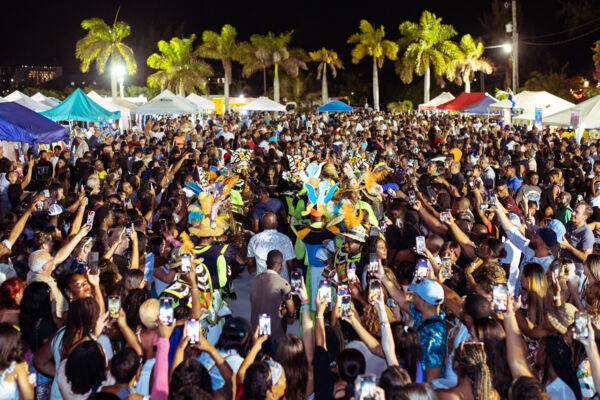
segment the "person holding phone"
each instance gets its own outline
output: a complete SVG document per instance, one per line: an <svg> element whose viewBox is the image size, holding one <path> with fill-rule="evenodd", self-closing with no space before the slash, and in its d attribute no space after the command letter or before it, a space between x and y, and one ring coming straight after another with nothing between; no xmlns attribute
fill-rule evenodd
<svg viewBox="0 0 600 400"><path fill-rule="evenodd" d="M291 294L291 288L289 282L279 276L283 265L283 256L279 250L271 250L267 256L267 270L251 279L250 286L251 322L253 329L258 326L258 318L260 314L268 314L271 318L271 338L274 343L285 334L285 317L293 315L295 306Z"/></svg>

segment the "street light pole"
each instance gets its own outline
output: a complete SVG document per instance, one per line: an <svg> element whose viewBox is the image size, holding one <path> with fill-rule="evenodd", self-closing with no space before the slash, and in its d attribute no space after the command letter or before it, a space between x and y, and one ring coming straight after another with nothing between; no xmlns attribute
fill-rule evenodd
<svg viewBox="0 0 600 400"><path fill-rule="evenodd" d="M516 0L512 0L512 60L513 64L512 69L512 91L516 94L518 87L518 44L517 21L517 15Z"/></svg>

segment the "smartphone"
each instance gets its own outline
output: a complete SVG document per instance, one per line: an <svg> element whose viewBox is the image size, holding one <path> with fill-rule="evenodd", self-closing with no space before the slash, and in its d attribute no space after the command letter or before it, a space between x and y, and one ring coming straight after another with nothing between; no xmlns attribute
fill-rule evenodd
<svg viewBox="0 0 600 400"><path fill-rule="evenodd" d="M492 310L495 312L504 312L507 310L508 298L508 292L506 284L501 283L499 284L494 284L493 289Z"/></svg>
<svg viewBox="0 0 600 400"><path fill-rule="evenodd" d="M397 306L397 304L395 300L391 297L388 297L386 301L386 304L388 308L393 309Z"/></svg>
<svg viewBox="0 0 600 400"><path fill-rule="evenodd" d="M575 333L578 339L579 338L588 338L589 334L588 329L588 316L587 312L577 312L575 318Z"/></svg>
<svg viewBox="0 0 600 400"><path fill-rule="evenodd" d="M348 281L352 281L356 280L356 267L353 265L349 266L347 266L346 271L346 273Z"/></svg>
<svg viewBox="0 0 600 400"><path fill-rule="evenodd" d="M427 278L428 274L428 269L427 260L425 259L419 259L417 265L416 272L416 276L418 280L422 280Z"/></svg>
<svg viewBox="0 0 600 400"><path fill-rule="evenodd" d="M494 204L496 201L496 195L494 191L492 190L490 190L489 193L488 198L489 196L489 203Z"/></svg>
<svg viewBox="0 0 600 400"><path fill-rule="evenodd" d="M301 279L301 275L298 271L293 271L291 276L290 281L292 292L297 293L300 289L302 284Z"/></svg>
<svg viewBox="0 0 600 400"><path fill-rule="evenodd" d="M119 315L121 307L121 300L120 296L114 295L115 296L110 296L108 299L108 305L109 317L113 320L117 320L119 317Z"/></svg>
<svg viewBox="0 0 600 400"><path fill-rule="evenodd" d="M443 257L445 258L442 258L441 263L442 276L444 279L448 279L452 277L452 258L447 257Z"/></svg>
<svg viewBox="0 0 600 400"><path fill-rule="evenodd" d="M162 232L160 233L166 233L168 230L167 225L167 221L164 219L160 219L159 222Z"/></svg>
<svg viewBox="0 0 600 400"><path fill-rule="evenodd" d="M374 400L377 398L376 383L376 374L361 374L356 378L355 383L355 400Z"/></svg>
<svg viewBox="0 0 600 400"><path fill-rule="evenodd" d="M416 252L419 254L425 254L426 248L425 236L417 236L416 239Z"/></svg>
<svg viewBox="0 0 600 400"><path fill-rule="evenodd" d="M191 318L186 321L186 334L190 339L190 343L195 344L193 343L198 343L200 341L201 327L200 320Z"/></svg>
<svg viewBox="0 0 600 400"><path fill-rule="evenodd" d="M412 190L410 191L409 192L409 203L412 205L416 204L416 196L414 191Z"/></svg>
<svg viewBox="0 0 600 400"><path fill-rule="evenodd" d="M381 284L380 280L376 279L372 279L369 283L369 301L372 305L373 304L382 296L381 285Z"/></svg>
<svg viewBox="0 0 600 400"><path fill-rule="evenodd" d="M485 210L489 208L489 204L486 202L482 203L480 205L480 210Z"/></svg>
<svg viewBox="0 0 600 400"><path fill-rule="evenodd" d="M39 211L40 210L44 208L44 200L41 200L37 202L36 207Z"/></svg>
<svg viewBox="0 0 600 400"><path fill-rule="evenodd" d="M351 296L347 294L341 297L341 311L340 309L342 318L343 317L347 317L348 316L351 309Z"/></svg>
<svg viewBox="0 0 600 400"><path fill-rule="evenodd" d="M131 222L127 222L125 225L125 232L127 236L131 236L132 230L132 224Z"/></svg>
<svg viewBox="0 0 600 400"><path fill-rule="evenodd" d="M369 256L368 272L372 274L376 273L379 269L379 257L377 253L370 253Z"/></svg>
<svg viewBox="0 0 600 400"><path fill-rule="evenodd" d="M270 336L271 334L271 322L270 315L268 314L264 314L264 313L259 315L259 336Z"/></svg>
<svg viewBox="0 0 600 400"><path fill-rule="evenodd" d="M89 253L88 258L88 265L90 274L95 275L98 273L99 259L99 252L95 251L93 251Z"/></svg>
<svg viewBox="0 0 600 400"><path fill-rule="evenodd" d="M349 295L348 286L344 284L339 284L338 287L338 296L343 297L341 296Z"/></svg>
<svg viewBox="0 0 600 400"><path fill-rule="evenodd" d="M331 298L331 287L328 281L326 280L322 280L319 285L318 294L320 297L320 301L323 303L331 303L332 299Z"/></svg>
<svg viewBox="0 0 600 400"><path fill-rule="evenodd" d="M445 211L440 213L440 221L445 222L450 221L451 213L447 211Z"/></svg>
<svg viewBox="0 0 600 400"><path fill-rule="evenodd" d="M402 227L402 220L401 218L397 218L395 221L395 225L399 228L401 229Z"/></svg>
<svg viewBox="0 0 600 400"><path fill-rule="evenodd" d="M560 265L557 264L555 267L554 272L554 276L557 280L559 278L560 274Z"/></svg>
<svg viewBox="0 0 600 400"><path fill-rule="evenodd" d="M94 219L95 213L94 211L89 211L87 217L86 225L91 227L92 226L93 226Z"/></svg>
<svg viewBox="0 0 600 400"><path fill-rule="evenodd" d="M191 257L191 255L186 253L181 256L181 272L185 274L189 273L191 269L192 262Z"/></svg>
<svg viewBox="0 0 600 400"><path fill-rule="evenodd" d="M174 321L174 317L173 300L167 297L160 298L159 313L159 317L163 324L167 325L171 325Z"/></svg>

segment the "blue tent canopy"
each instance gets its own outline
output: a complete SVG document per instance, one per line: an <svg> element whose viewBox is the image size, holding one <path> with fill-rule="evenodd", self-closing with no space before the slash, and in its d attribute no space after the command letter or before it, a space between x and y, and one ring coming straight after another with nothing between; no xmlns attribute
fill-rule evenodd
<svg viewBox="0 0 600 400"><path fill-rule="evenodd" d="M40 113L53 121L76 121L99 122L105 122L111 120L116 120L121 118L121 111L111 112L103 108L92 100L79 88L61 103L52 109Z"/></svg>
<svg viewBox="0 0 600 400"><path fill-rule="evenodd" d="M336 100L334 100L318 108L319 113L320 112L351 112L353 111L352 107L340 101Z"/></svg>
<svg viewBox="0 0 600 400"><path fill-rule="evenodd" d="M69 142L69 136L64 127L33 111L14 102L5 102L0 104L0 140L23 142L34 144L49 144L61 141Z"/></svg>
<svg viewBox="0 0 600 400"><path fill-rule="evenodd" d="M489 114L488 107L491 104L498 102L498 100L486 93L484 98L477 102L461 109L458 111L463 113L480 114Z"/></svg>

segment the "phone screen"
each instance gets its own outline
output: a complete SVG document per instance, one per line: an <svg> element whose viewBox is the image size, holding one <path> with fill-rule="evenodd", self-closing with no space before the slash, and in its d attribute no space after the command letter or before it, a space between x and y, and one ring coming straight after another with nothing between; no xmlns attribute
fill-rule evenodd
<svg viewBox="0 0 600 400"><path fill-rule="evenodd" d="M132 230L132 224L131 222L127 222L125 225L125 232L127 236L131 236Z"/></svg>
<svg viewBox="0 0 600 400"><path fill-rule="evenodd" d="M448 279L452 277L452 258L446 257L445 257L441 259L442 265L441 264L442 271L442 276L444 279Z"/></svg>
<svg viewBox="0 0 600 400"><path fill-rule="evenodd" d="M410 192L409 190L409 200L411 204L415 204L416 202L416 197L415 192L411 190Z"/></svg>
<svg viewBox="0 0 600 400"><path fill-rule="evenodd" d="M372 274L376 273L379 269L379 257L377 253L370 253L369 255L369 259L368 272Z"/></svg>
<svg viewBox="0 0 600 400"><path fill-rule="evenodd" d="M198 343L200 340L200 336L201 330L200 321L197 319L188 319L186 322L186 331L187 337L191 338L190 339L190 343Z"/></svg>
<svg viewBox="0 0 600 400"><path fill-rule="evenodd" d="M326 280L322 280L319 285L319 293L320 299L322 303L331 303L331 287L328 281Z"/></svg>
<svg viewBox="0 0 600 400"><path fill-rule="evenodd" d="M369 282L369 301L370 303L374 303L379 299L380 299L382 295L381 287L381 283L378 279L374 279Z"/></svg>
<svg viewBox="0 0 600 400"><path fill-rule="evenodd" d="M425 252L426 246L425 237L423 236L417 236L416 239L416 252L419 254L424 254Z"/></svg>
<svg viewBox="0 0 600 400"><path fill-rule="evenodd" d="M301 279L301 275L300 273L296 271L292 273L290 281L290 285L293 292L297 293L300 289L302 284Z"/></svg>
<svg viewBox="0 0 600 400"><path fill-rule="evenodd" d="M360 374L356 379L355 384L356 400L374 400L377 398L376 385L376 378L375 374Z"/></svg>
<svg viewBox="0 0 600 400"><path fill-rule="evenodd" d="M189 254L183 254L181 257L181 272L185 274L189 273L191 269L191 255Z"/></svg>
<svg viewBox="0 0 600 400"><path fill-rule="evenodd" d="M416 275L418 279L426 279L428 275L428 269L427 260L423 259L419 259L418 263L417 264Z"/></svg>
<svg viewBox="0 0 600 400"><path fill-rule="evenodd" d="M173 301L171 298L160 298L159 316L164 325L170 325L174 322L174 318Z"/></svg>
<svg viewBox="0 0 600 400"><path fill-rule="evenodd" d="M108 306L109 316L112 320L116 320L118 319L121 307L121 300L120 296L110 296L108 300Z"/></svg>
<svg viewBox="0 0 600 400"><path fill-rule="evenodd" d="M260 314L259 317L259 336L270 336L271 334L271 320L269 314Z"/></svg>
<svg viewBox="0 0 600 400"><path fill-rule="evenodd" d="M94 219L95 213L94 211L89 211L91 212L88 212L86 224L88 226L93 226Z"/></svg>
<svg viewBox="0 0 600 400"><path fill-rule="evenodd" d="M351 296L349 295L343 295L341 298L341 316L346 318L349 314L351 307Z"/></svg>
<svg viewBox="0 0 600 400"><path fill-rule="evenodd" d="M356 280L356 269L353 265L351 266L347 266L346 273L348 281L352 281Z"/></svg>
<svg viewBox="0 0 600 400"><path fill-rule="evenodd" d="M95 251L91 251L88 256L88 260L89 272L94 275L98 273L99 257L99 252Z"/></svg>
<svg viewBox="0 0 600 400"><path fill-rule="evenodd" d="M578 312L576 313L575 322L575 332L577 336L577 337L584 338L588 338L589 334L588 329L588 316L587 312Z"/></svg>
<svg viewBox="0 0 600 400"><path fill-rule="evenodd" d="M506 284L495 284L493 287L493 294L492 307L493 311L498 312L503 312L507 310L508 297L508 293Z"/></svg>

